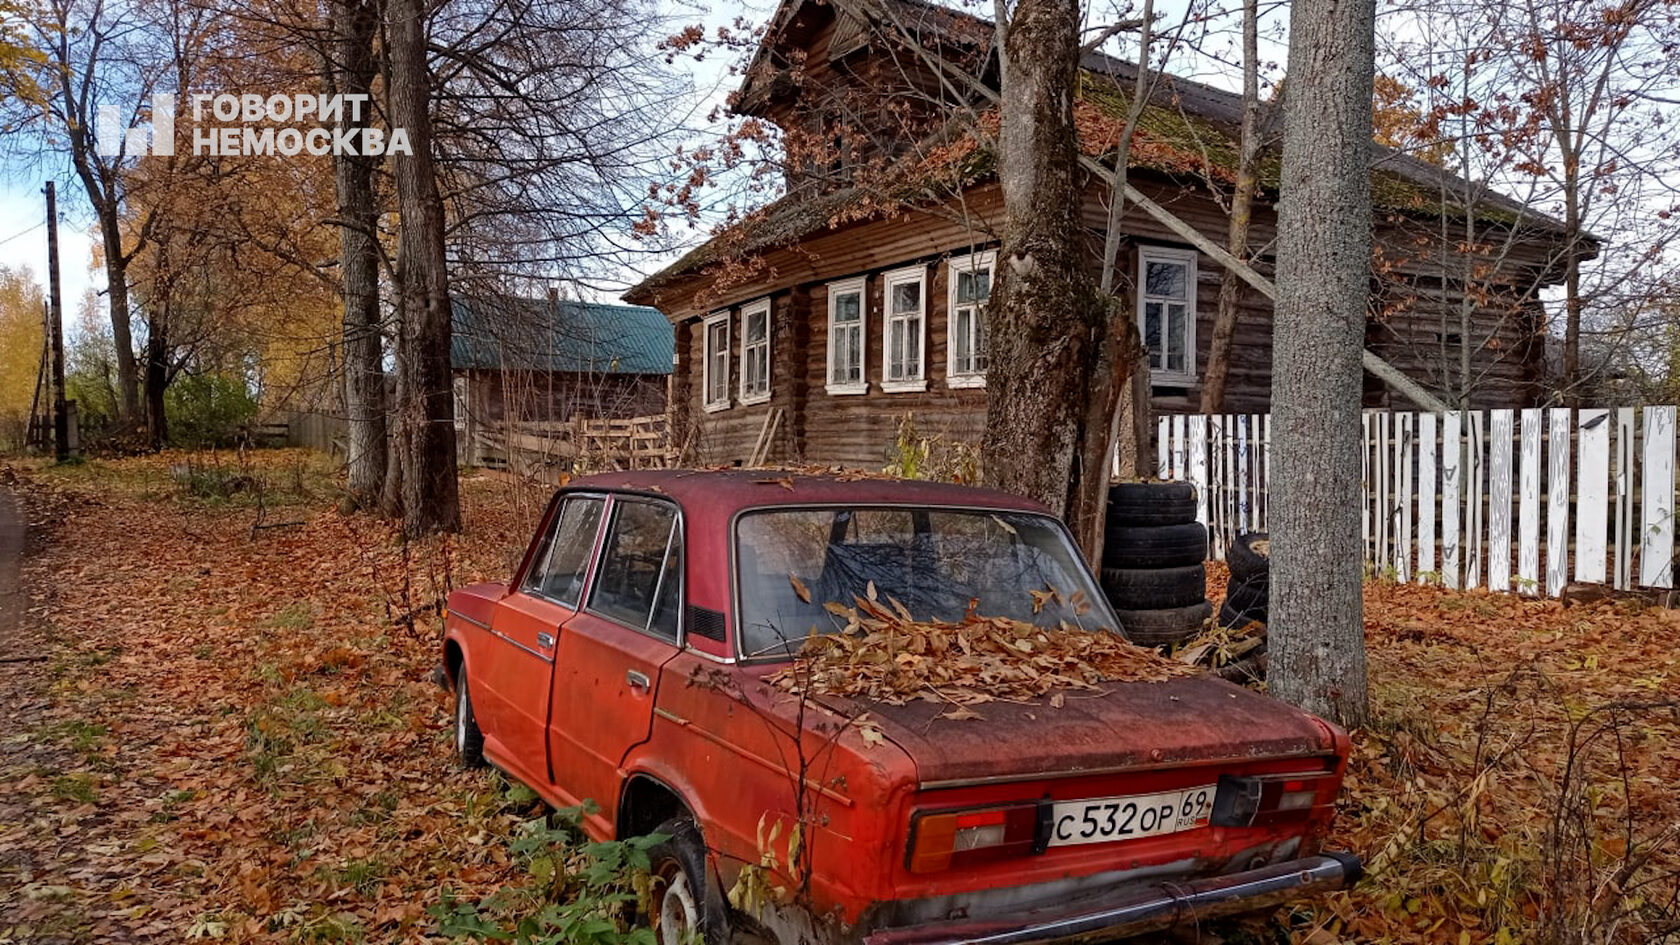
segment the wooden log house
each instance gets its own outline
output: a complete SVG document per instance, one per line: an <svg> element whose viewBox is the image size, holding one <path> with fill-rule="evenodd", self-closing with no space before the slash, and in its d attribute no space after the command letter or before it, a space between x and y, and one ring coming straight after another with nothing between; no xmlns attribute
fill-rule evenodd
<svg viewBox="0 0 1680 945"><path fill-rule="evenodd" d="M880 467L906 414L922 433L978 444L985 423L985 303L997 257L1003 203L983 140L997 126L984 101L941 82L904 36L995 81L992 25L967 14L913 0L885 0L867 23L852 3L783 0L733 102L738 114L779 125L788 144L786 194L630 290L625 300L658 308L675 327L671 428L693 462L747 462L753 458ZM1482 408L1534 405L1544 399L1545 317L1538 290L1561 280L1564 231L1558 222L1432 165L1374 144L1375 259L1366 346L1445 400ZM1126 210L1117 264L1151 353L1152 407L1158 414L1198 411L1223 269L1145 212ZM1223 247L1241 99L1178 77L1160 76L1137 130L1128 174L1134 186ZM1272 305L1261 294L1245 289L1230 362L1225 411L1265 412L1270 398ZM1083 150L1094 155L1111 151L1135 76L1134 66L1094 53L1084 59L1075 111ZM1279 129L1273 127L1249 239L1259 271L1272 273ZM1097 267L1109 213L1109 189L1095 178L1086 184L1084 209ZM1368 375L1368 406L1406 403Z"/></svg>

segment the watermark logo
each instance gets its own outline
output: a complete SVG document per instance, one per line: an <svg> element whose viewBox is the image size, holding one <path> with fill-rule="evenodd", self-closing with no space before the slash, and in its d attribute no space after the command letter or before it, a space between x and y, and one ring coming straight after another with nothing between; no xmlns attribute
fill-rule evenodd
<svg viewBox="0 0 1680 945"><path fill-rule="evenodd" d="M271 96L198 93L192 96L192 152L195 156L334 155L371 156L413 154L406 130L361 126L364 108L371 112L368 95L275 94ZM102 155L173 155L177 102L174 95L159 93L152 97L152 123L126 127L116 106L100 106L97 115L97 152ZM348 119L350 127L335 126Z"/></svg>

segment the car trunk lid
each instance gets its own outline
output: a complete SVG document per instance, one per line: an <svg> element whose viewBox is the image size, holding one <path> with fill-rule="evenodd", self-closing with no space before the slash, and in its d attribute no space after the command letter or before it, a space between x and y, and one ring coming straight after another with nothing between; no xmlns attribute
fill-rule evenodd
<svg viewBox="0 0 1680 945"><path fill-rule="evenodd" d="M1071 690L1063 693L1063 705L992 702L971 706L980 718L951 718L952 705L918 700L900 706L828 696L816 697L827 707L849 717L865 712L878 721L883 734L910 755L923 790L969 783L1063 777L1322 754L1334 748L1329 728L1309 714L1212 676L1193 676L1158 682L1115 682L1102 684L1099 691Z"/></svg>

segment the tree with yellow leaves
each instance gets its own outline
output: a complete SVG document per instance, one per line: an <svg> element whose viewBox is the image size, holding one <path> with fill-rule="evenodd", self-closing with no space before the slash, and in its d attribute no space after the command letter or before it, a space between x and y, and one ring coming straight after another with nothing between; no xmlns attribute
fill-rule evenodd
<svg viewBox="0 0 1680 945"><path fill-rule="evenodd" d="M26 267L14 269L0 266L0 444L12 451L23 447L40 371L44 332L43 319L43 293L32 272Z"/></svg>

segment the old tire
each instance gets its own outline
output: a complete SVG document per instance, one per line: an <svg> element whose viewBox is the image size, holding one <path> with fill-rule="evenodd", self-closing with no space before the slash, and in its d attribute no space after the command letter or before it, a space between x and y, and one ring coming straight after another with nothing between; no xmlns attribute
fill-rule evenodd
<svg viewBox="0 0 1680 945"><path fill-rule="evenodd" d="M1182 567L1153 569L1103 569L1101 573L1102 586L1112 606L1124 610L1155 610L1187 607L1206 599L1206 572L1203 564Z"/></svg>
<svg viewBox="0 0 1680 945"><path fill-rule="evenodd" d="M1121 624L1121 629L1130 641L1141 646L1177 645L1186 642L1201 633L1213 612L1212 602L1205 600L1187 607L1155 610L1117 610L1116 614Z"/></svg>
<svg viewBox="0 0 1680 945"><path fill-rule="evenodd" d="M1237 609L1228 602L1221 605L1218 617L1218 626L1223 629L1232 629L1244 627L1251 622L1266 623L1266 610L1262 607L1257 609Z"/></svg>
<svg viewBox="0 0 1680 945"><path fill-rule="evenodd" d="M470 769L483 767L485 763L483 752L483 735L478 725L470 696L465 665L463 664L457 669L458 677L455 689L456 702L454 716L454 743L456 755L462 766Z"/></svg>
<svg viewBox="0 0 1680 945"><path fill-rule="evenodd" d="M1250 621L1267 622L1269 601L1269 581L1265 572L1245 578L1238 578L1233 576L1220 610L1219 625L1224 628L1240 626Z"/></svg>
<svg viewBox="0 0 1680 945"><path fill-rule="evenodd" d="M1269 574L1269 534L1264 532L1254 532L1237 536L1230 544L1227 550L1226 558L1233 580Z"/></svg>
<svg viewBox="0 0 1680 945"><path fill-rule="evenodd" d="M1151 569L1184 567L1204 563L1207 551L1207 528L1199 523L1190 523L1166 526L1119 526L1111 524L1106 528L1103 555L1103 568L1126 569Z"/></svg>
<svg viewBox="0 0 1680 945"><path fill-rule="evenodd" d="M1186 524L1196 521L1196 496L1194 487L1185 482L1123 482L1111 485L1108 496L1108 520L1110 524L1122 526L1160 526Z"/></svg>
<svg viewBox="0 0 1680 945"><path fill-rule="evenodd" d="M697 934L705 943L726 943L730 942L727 907L716 883L711 882L706 867L705 847L698 827L690 816L684 815L666 821L654 831L668 838L649 850L651 879L649 923L660 945L692 945Z"/></svg>

